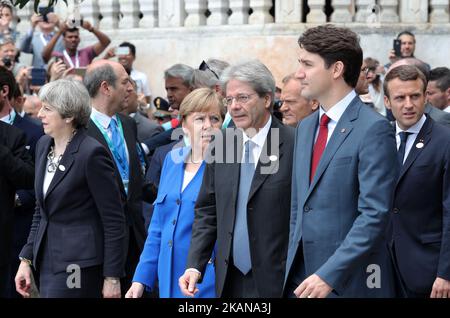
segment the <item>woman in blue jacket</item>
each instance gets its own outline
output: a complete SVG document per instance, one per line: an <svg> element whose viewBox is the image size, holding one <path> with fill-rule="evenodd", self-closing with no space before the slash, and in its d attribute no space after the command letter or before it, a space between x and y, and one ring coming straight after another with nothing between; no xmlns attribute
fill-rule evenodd
<svg viewBox="0 0 450 318"><path fill-rule="evenodd" d="M180 106L179 112L185 137L190 146L172 150L165 158L157 197L154 203L154 210L145 245L135 272L132 284L125 297L130 298L137 298L141 297L145 288L151 290L155 285L155 281L159 281L159 294L161 298L175 298L184 297L178 286L178 278L184 273L191 237L191 231L194 218L194 207L202 182L205 164L204 157L212 135L220 129L225 112L221 97L215 91L208 88L201 88L193 91L185 98ZM213 254L206 270L203 281L199 286L197 297L215 297L215 280Z"/></svg>

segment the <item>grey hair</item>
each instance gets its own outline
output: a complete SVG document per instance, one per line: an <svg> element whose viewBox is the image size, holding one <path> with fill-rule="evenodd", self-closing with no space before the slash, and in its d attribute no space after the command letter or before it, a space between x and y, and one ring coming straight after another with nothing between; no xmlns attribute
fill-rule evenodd
<svg viewBox="0 0 450 318"><path fill-rule="evenodd" d="M187 65L183 64L177 64L173 65L164 71L164 79L171 78L180 78L183 80L183 84L187 87L192 88L191 84L194 70L193 68Z"/></svg>
<svg viewBox="0 0 450 318"><path fill-rule="evenodd" d="M117 79L117 75L116 75L112 66L108 64L100 66L86 72L85 77L84 75L83 83L87 89L90 97L92 98L96 97L99 91L102 82L106 81L108 85L112 86L114 89Z"/></svg>
<svg viewBox="0 0 450 318"><path fill-rule="evenodd" d="M225 69L220 78L223 91L226 91L226 87L229 81L233 79L244 82L251 86L256 93L261 97L263 97L267 94L269 94L271 98L271 102L270 107L272 107L274 102L275 86L275 81L271 72L263 63L255 59L238 62Z"/></svg>
<svg viewBox="0 0 450 318"><path fill-rule="evenodd" d="M222 60L211 58L206 61L206 62L209 68L211 69L220 77L222 73L226 68L230 66L231 65L227 62Z"/></svg>
<svg viewBox="0 0 450 318"><path fill-rule="evenodd" d="M91 114L91 101L87 90L83 84L79 81L66 79L58 79L60 80L53 81L45 85L40 89L39 98L42 102L48 104L55 109L60 114L62 118L73 118L73 126L78 129L83 127L86 128Z"/></svg>
<svg viewBox="0 0 450 318"><path fill-rule="evenodd" d="M212 72L208 70L197 70L197 69L193 71L193 73L192 80L190 86L194 89L201 88L205 87L213 89L217 85L219 81L218 80Z"/></svg>
<svg viewBox="0 0 450 318"><path fill-rule="evenodd" d="M293 73L286 75L282 80L282 82L284 85L288 83L289 81L294 80L299 80L295 77L295 73Z"/></svg>

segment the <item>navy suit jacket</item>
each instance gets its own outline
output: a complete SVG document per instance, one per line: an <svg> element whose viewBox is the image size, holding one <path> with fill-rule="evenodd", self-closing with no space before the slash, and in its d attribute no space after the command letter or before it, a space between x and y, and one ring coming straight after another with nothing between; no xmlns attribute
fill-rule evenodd
<svg viewBox="0 0 450 318"><path fill-rule="evenodd" d="M319 112L315 112L301 121L297 127L292 178L292 197L289 246L286 275L286 281L291 272L296 272L292 265L298 250L302 251L306 278L315 273L335 290L330 296L357 297L384 297L393 296L395 290L389 285L392 280L392 268L386 243L383 239L392 202L392 192L397 175L395 167L397 155L394 133L388 121L362 103L359 97L355 97L345 111L336 126L326 146L311 184L310 179L311 160L315 134L319 121ZM379 266L381 277L381 288L369 288L367 281L371 263Z"/></svg>
<svg viewBox="0 0 450 318"><path fill-rule="evenodd" d="M132 227L134 236L140 252L143 248L146 236L146 231L144 225L144 219L142 215L142 210L143 190L144 184L142 168L137 149L139 145L137 141L137 129L133 118L121 114L117 114L121 121L125 140L129 156L129 169L130 173L128 189L128 194L126 193L119 173L114 160L113 161L116 173L116 178L120 188L123 201L125 205L125 212L127 224ZM103 135L96 125L90 120L88 127L88 135L100 142L105 148L113 159L113 156Z"/></svg>
<svg viewBox="0 0 450 318"><path fill-rule="evenodd" d="M9 254L11 247L11 240L15 193L18 188L32 188L34 180L34 163L29 153L25 148L26 140L24 133L19 129L10 125L0 121L0 202L1 206L0 219L0 266L2 266L10 261ZM6 276L5 272L0 275Z"/></svg>
<svg viewBox="0 0 450 318"><path fill-rule="evenodd" d="M29 237L27 243L22 250L20 256L32 260L34 266L38 266L37 261L39 253L42 249L46 236L50 250L52 269L54 273L66 271L68 265L77 264L82 268L103 264L103 276L122 277L124 274L125 250L125 221L121 203L119 189L114 174L114 166L111 158L102 145L79 129L66 149L45 196L43 194L43 185L47 163L47 155L53 142L52 137L45 135L39 140L36 150L36 171L35 186L37 202Z"/></svg>
<svg viewBox="0 0 450 318"><path fill-rule="evenodd" d="M401 169L395 188L394 207L391 214L391 220L388 232L390 243L390 247L396 255L396 264L403 282L410 291L421 294L430 294L434 280L439 277L450 281L450 129L437 123L427 115L427 119L419 133L404 164ZM424 145L420 149L420 143Z"/></svg>
<svg viewBox="0 0 450 318"><path fill-rule="evenodd" d="M17 113L14 121L12 125L20 129L25 133L27 141L26 147L34 160L35 156L35 148L39 138L43 136L44 132L42 126L38 124L34 121L26 114L23 118ZM16 207L16 213L28 213L29 211L32 216L34 210L35 202L34 190L18 190L17 193L19 197L21 203L21 207Z"/></svg>

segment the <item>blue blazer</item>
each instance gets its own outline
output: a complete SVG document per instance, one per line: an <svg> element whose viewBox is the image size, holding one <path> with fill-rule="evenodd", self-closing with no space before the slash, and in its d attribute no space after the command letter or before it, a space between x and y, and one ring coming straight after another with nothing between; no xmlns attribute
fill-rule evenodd
<svg viewBox="0 0 450 318"><path fill-rule="evenodd" d="M434 280L439 277L450 281L450 129L437 123L428 116L414 143L408 156L400 171L400 175L395 186L395 196L388 236L390 240L390 247L395 256L397 266L403 282L410 291L421 294L430 294ZM420 143L424 145L420 148L415 146Z"/></svg>
<svg viewBox="0 0 450 318"><path fill-rule="evenodd" d="M319 121L319 112L314 113L301 121L297 129L294 157L289 245L286 276L292 271L293 260L298 250L302 249L306 274L305 278L315 273L331 286L335 292L329 296L358 297L390 297L394 295L394 288L391 284L393 271L386 243L383 239L392 202L392 193L397 175L396 162L396 147L393 129L387 120L362 103L359 98L355 97L345 111L336 126L324 151L311 184L309 180L312 152L315 134ZM381 288L369 288L367 283L373 270L371 264L378 266L380 276Z"/></svg>
<svg viewBox="0 0 450 318"><path fill-rule="evenodd" d="M196 174L182 193L181 191L185 167L184 160L190 153L190 147L174 149L166 156L162 170L157 199L154 203L154 210L148 234L142 254L134 276L133 281L142 283L149 288L153 288L157 279L159 283L159 294L161 298L180 298L184 297L179 288L178 279L185 271L188 252L191 240L192 226L194 219L194 207L202 182L205 165L204 161ZM216 297L215 290L215 278L213 262L210 260L205 271L202 283L198 285L199 292L195 297L205 297L209 298Z"/></svg>

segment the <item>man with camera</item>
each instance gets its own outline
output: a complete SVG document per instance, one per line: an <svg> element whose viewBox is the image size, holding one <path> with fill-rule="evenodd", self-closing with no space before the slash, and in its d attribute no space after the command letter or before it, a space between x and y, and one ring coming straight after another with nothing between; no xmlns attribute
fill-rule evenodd
<svg viewBox="0 0 450 318"><path fill-rule="evenodd" d="M26 34L20 44L20 50L25 53L33 54L32 65L35 68L46 68L46 63L41 56L44 48L49 42L55 34L55 27L59 22L58 16L53 12L53 8L39 7L39 14L33 14L31 18L31 29ZM59 52L63 52L64 47L61 39L58 39L54 49ZM38 25L40 31L34 31Z"/></svg>
<svg viewBox="0 0 450 318"><path fill-rule="evenodd" d="M108 36L93 26L87 21L82 19L80 20L70 20L59 24L59 29L49 42L44 48L41 56L46 64L50 59L53 56L64 61L68 68L80 68L87 67L92 61L96 57L104 51L111 41ZM78 26L92 33L97 37L98 41L96 44L86 47L82 49L78 49L81 40ZM53 50L61 34L63 38L64 49L62 53Z"/></svg>

